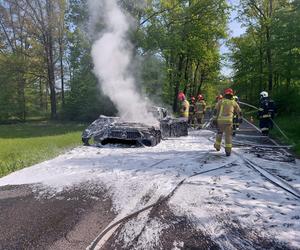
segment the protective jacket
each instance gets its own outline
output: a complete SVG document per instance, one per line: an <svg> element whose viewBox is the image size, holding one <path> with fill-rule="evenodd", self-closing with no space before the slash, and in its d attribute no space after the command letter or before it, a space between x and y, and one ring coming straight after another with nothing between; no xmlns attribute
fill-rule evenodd
<svg viewBox="0 0 300 250"><path fill-rule="evenodd" d="M259 124L261 130L264 135L268 135L269 131L273 126L273 124L272 119L273 119L276 112L276 109L274 101L267 97L266 98L262 98L260 101L259 110L258 112Z"/></svg>
<svg viewBox="0 0 300 250"><path fill-rule="evenodd" d="M214 146L218 151L220 150L223 133L225 133L225 147L226 155L230 155L231 154L232 144L232 139L233 119L234 113L238 114L239 119L241 116L241 110L237 102L233 100L225 98L225 99L220 100L217 104L215 108L215 118L217 122L217 131L216 140Z"/></svg>
<svg viewBox="0 0 300 250"><path fill-rule="evenodd" d="M194 112L195 114L195 103L190 103L189 108L189 115L193 114Z"/></svg>
<svg viewBox="0 0 300 250"><path fill-rule="evenodd" d="M259 108L258 115L260 119L263 118L274 118L274 117L276 110L275 104L274 101L269 98L262 98L260 102L260 106Z"/></svg>
<svg viewBox="0 0 300 250"><path fill-rule="evenodd" d="M195 105L196 107L195 112L198 114L204 114L206 111L206 104L204 100L200 100L202 101L197 101Z"/></svg>
<svg viewBox="0 0 300 250"><path fill-rule="evenodd" d="M219 123L232 125L233 123L233 119L234 113L238 114L238 117L242 116L241 115L241 110L237 102L233 100L227 99L221 99L216 105L216 114L217 122Z"/></svg>
<svg viewBox="0 0 300 250"><path fill-rule="evenodd" d="M186 118L190 117L189 116L189 107L190 105L188 101L186 100L185 100L181 102L180 112L180 116Z"/></svg>

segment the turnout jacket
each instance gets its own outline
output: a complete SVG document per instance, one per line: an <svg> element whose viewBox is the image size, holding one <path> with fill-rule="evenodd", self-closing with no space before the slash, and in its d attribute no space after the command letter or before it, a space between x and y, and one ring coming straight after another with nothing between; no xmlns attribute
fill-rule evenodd
<svg viewBox="0 0 300 250"><path fill-rule="evenodd" d="M190 117L189 116L189 107L190 105L188 101L186 100L185 100L181 102L180 107L180 116L186 118Z"/></svg>
<svg viewBox="0 0 300 250"><path fill-rule="evenodd" d="M238 116L239 119L241 116L241 110L237 102L233 100L227 99L222 99L216 104L215 111L215 117L218 123L227 124L233 125L233 120L234 114L235 112Z"/></svg>
<svg viewBox="0 0 300 250"><path fill-rule="evenodd" d="M273 100L269 98L263 98L260 100L260 104L258 114L258 118L261 119L267 118L271 118L273 119L276 112L276 109L275 104Z"/></svg>
<svg viewBox="0 0 300 250"><path fill-rule="evenodd" d="M197 101L195 105L196 107L196 113L199 114L204 114L206 111L206 104L204 100L200 100L202 101Z"/></svg>

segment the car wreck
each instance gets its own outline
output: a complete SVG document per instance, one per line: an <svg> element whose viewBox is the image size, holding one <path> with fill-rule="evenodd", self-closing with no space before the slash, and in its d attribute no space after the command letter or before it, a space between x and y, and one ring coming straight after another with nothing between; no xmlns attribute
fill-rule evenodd
<svg viewBox="0 0 300 250"><path fill-rule="evenodd" d="M112 143L117 144L121 144L149 146L156 146L163 139L170 137L186 136L188 133L188 124L185 120L168 116L166 109L158 107L152 107L150 111L159 122L159 126L150 126L142 123L132 122L127 122L118 117L111 117L101 116L85 129L82 134L82 142L86 145L90 145L92 140L92 144L98 146Z"/></svg>

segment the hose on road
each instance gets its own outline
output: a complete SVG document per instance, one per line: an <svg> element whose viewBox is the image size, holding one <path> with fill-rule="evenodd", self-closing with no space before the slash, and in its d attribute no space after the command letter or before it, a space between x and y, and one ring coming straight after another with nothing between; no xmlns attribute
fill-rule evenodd
<svg viewBox="0 0 300 250"><path fill-rule="evenodd" d="M223 165L219 167L199 172L193 174L181 180L173 189L168 195L161 197L156 202L149 205L124 217L121 219L106 227L95 239L91 244L91 245L86 248L89 250L93 250L97 249L97 245L106 234L114 228L124 222L125 222L141 213L149 209L154 207L158 207L160 205L164 202L168 201L174 194L179 187L187 180L198 175L204 174L210 172L220 170L218 169L228 168L232 167L235 162L236 161L231 162ZM151 166L159 164L161 162L151 165Z"/></svg>
<svg viewBox="0 0 300 250"><path fill-rule="evenodd" d="M283 131L278 125L271 117L270 119L275 126L278 130L284 137L286 139L291 142L293 141L283 132ZM239 101L239 105L240 104L247 106L256 110L258 110L260 109L250 104L243 102ZM293 145L294 146L295 146L294 142Z"/></svg>

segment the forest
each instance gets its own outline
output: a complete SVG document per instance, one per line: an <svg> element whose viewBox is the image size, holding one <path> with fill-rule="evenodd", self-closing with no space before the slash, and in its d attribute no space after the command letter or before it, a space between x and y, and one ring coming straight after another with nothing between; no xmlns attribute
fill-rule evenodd
<svg viewBox="0 0 300 250"><path fill-rule="evenodd" d="M133 17L134 22L127 36L133 46L134 72L140 91L155 103L162 103L174 111L178 110L177 93L182 90L189 98L203 92L209 103L226 87L232 86L241 99L253 104L257 104L259 91L267 90L276 101L281 113L299 117L300 61L300 2L284 0L240 0L237 8L238 14L237 18L245 29L245 33L238 37L229 36L228 24L230 13L233 8L226 0L149 0L145 1L119 0L119 6ZM111 115L117 112L111 100L103 94L93 71L93 63L91 59L91 46L104 26L100 19L92 30L90 23L88 0L0 0L0 123L28 120L33 117L42 117L46 119L88 121L92 120L100 114ZM221 69L225 59L230 63L232 70L231 76L223 75ZM221 53L220 46L225 41L230 50L228 54Z"/></svg>
<svg viewBox="0 0 300 250"><path fill-rule="evenodd" d="M101 89L97 85L97 80L92 71L93 67L90 54L91 45L96 38L90 33L88 8L86 0L72 0L68 1L60 0L20 0L1 0L0 75L1 92L0 97L0 118L2 122L13 120L24 121L31 116L41 116L53 119L82 120L92 120L100 114L114 114L116 110L110 100L101 93ZM135 25L128 35L134 47L134 59L140 63L136 70L140 89L155 102L163 102L176 110L177 106L177 94L181 89L190 96L205 90L213 92L214 85L218 84L220 80L220 65L219 40L226 37L226 24L229 11L229 7L226 1L206 0L204 1L147 1L143 8L135 1L120 1L121 6L135 18ZM96 28L102 30L100 21Z"/></svg>

